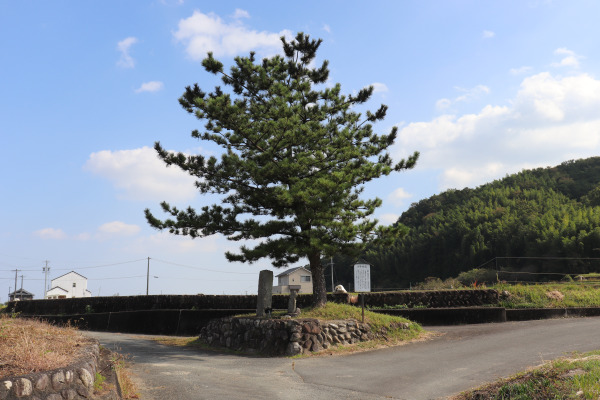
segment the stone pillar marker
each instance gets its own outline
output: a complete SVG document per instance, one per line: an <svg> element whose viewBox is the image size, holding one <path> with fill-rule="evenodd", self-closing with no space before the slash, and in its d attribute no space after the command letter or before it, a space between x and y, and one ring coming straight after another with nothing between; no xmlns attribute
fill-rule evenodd
<svg viewBox="0 0 600 400"><path fill-rule="evenodd" d="M257 308L256 313L257 317L264 317L267 310L271 311L272 307L272 299L273 277L273 271L267 270L261 270L259 276L258 292L257 301Z"/></svg>
<svg viewBox="0 0 600 400"><path fill-rule="evenodd" d="M297 289L290 288L290 293L288 303L288 311L287 309L288 314L295 314L297 309L296 304L296 298L299 290Z"/></svg>

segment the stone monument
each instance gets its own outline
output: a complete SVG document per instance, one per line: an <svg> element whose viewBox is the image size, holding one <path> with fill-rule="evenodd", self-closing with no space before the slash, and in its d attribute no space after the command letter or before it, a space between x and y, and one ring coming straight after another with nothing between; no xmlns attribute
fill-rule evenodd
<svg viewBox="0 0 600 400"><path fill-rule="evenodd" d="M267 270L261 270L259 276L258 292L257 301L257 308L256 313L257 317L264 317L268 311L269 314L272 308L272 299L273 277L273 271Z"/></svg>
<svg viewBox="0 0 600 400"><path fill-rule="evenodd" d="M300 289L300 285L291 285L289 287L290 289L290 293L288 303L288 309L287 311L289 315L294 315L298 314L298 310L296 306L296 298L298 293Z"/></svg>

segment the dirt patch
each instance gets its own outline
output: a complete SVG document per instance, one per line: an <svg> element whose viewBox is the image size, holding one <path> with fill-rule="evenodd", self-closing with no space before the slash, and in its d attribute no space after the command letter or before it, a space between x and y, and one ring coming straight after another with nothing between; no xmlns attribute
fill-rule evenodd
<svg viewBox="0 0 600 400"><path fill-rule="evenodd" d="M564 299L564 295L559 291L549 291L551 292L547 292L546 295L549 299L558 301L562 301Z"/></svg>

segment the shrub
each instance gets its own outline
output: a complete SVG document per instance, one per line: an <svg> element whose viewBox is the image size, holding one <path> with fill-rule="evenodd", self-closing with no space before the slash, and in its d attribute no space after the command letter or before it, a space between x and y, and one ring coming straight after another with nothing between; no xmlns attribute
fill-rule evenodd
<svg viewBox="0 0 600 400"><path fill-rule="evenodd" d="M456 279L462 284L466 286L472 286L475 284L491 284L497 282L497 276L496 271L487 269L478 269L476 268L469 271L464 272L460 273Z"/></svg>
<svg viewBox="0 0 600 400"><path fill-rule="evenodd" d="M426 281L416 284L413 288L417 290L434 290L455 289L462 288L463 284L456 279L453 278L449 278L443 281L439 278L435 277L429 277L424 280Z"/></svg>

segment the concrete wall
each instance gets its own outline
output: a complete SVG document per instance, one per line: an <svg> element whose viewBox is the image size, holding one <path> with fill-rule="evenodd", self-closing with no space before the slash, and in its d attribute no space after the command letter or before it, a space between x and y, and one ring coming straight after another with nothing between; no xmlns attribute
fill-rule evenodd
<svg viewBox="0 0 600 400"><path fill-rule="evenodd" d="M68 324L86 330L164 335L174 335L191 336L199 334L200 330L212 320L235 315L255 313L255 310L241 309L230 309L228 310L148 310L66 315L21 315L22 318L34 318L61 325Z"/></svg>
<svg viewBox="0 0 600 400"><path fill-rule="evenodd" d="M241 309L245 310L256 309L257 295L151 295L149 296L120 296L40 300L34 300L18 302L10 302L4 312L18 312L25 315L67 315L112 312L168 309L211 310ZM273 295L272 305L274 309L287 309L289 295ZM304 308L310 306L312 302L312 294L300 294L297 298L297 307ZM337 301L346 302L346 297L329 294L328 301Z"/></svg>
<svg viewBox="0 0 600 400"><path fill-rule="evenodd" d="M463 307L459 308L433 308L393 309L374 309L370 311L391 315L400 316L425 326L448 325L473 324L478 323L503 322L507 321L507 314L505 308L497 307Z"/></svg>
<svg viewBox="0 0 600 400"><path fill-rule="evenodd" d="M17 312L28 315L64 315L145 310L176 309L202 310L215 309L256 309L257 295L151 295L149 296L121 296L40 300L34 300L18 302L10 302L5 312ZM383 307L387 305L404 305L408 308L419 307L436 308L459 307L470 307L486 305L494 305L498 303L498 293L494 290L447 290L443 291L421 291L364 293L366 307ZM287 309L288 295L273 295L273 309ZM297 298L297 307L304 308L310 306L312 302L312 294L299 294ZM328 294L328 301L349 302L348 295L340 295Z"/></svg>

